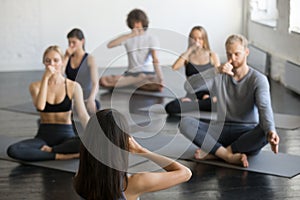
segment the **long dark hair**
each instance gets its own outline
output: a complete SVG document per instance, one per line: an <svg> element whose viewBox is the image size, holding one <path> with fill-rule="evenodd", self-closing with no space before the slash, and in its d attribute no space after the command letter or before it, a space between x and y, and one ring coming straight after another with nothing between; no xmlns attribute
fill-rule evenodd
<svg viewBox="0 0 300 200"><path fill-rule="evenodd" d="M85 39L83 32L83 31L77 28L73 28L75 29L72 29L67 35L68 40L70 38L76 38L81 41ZM85 50L85 44L83 44L82 48Z"/></svg>
<svg viewBox="0 0 300 200"><path fill-rule="evenodd" d="M77 193L84 198L88 200L104 199L111 200L123 197L123 193L126 189L128 184L127 172L128 166L128 156L129 144L128 125L124 115L113 109L107 109L99 111L90 118L83 136L81 137L80 162L78 172L74 179L74 186Z"/></svg>

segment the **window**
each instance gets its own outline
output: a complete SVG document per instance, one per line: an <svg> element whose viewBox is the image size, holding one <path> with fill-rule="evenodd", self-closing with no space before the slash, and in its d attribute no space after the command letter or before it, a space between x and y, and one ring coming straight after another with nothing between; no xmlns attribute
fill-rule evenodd
<svg viewBox="0 0 300 200"><path fill-rule="evenodd" d="M290 0L290 8L289 27L289 32L295 32L300 33L300 0Z"/></svg>
<svg viewBox="0 0 300 200"><path fill-rule="evenodd" d="M271 27L276 27L277 23L278 14L277 7L277 1L275 0L250 0L250 11L251 15L250 16L251 20Z"/></svg>

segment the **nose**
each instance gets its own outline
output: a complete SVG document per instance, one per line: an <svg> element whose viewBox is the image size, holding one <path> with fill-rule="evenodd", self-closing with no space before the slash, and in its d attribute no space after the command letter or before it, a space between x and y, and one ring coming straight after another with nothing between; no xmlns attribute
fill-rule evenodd
<svg viewBox="0 0 300 200"><path fill-rule="evenodd" d="M228 60L235 60L236 58L237 57L233 54L232 54L228 56Z"/></svg>

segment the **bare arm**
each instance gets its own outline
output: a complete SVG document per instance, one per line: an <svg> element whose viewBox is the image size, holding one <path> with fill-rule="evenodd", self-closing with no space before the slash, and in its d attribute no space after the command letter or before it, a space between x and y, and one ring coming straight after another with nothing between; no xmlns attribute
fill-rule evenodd
<svg viewBox="0 0 300 200"><path fill-rule="evenodd" d="M156 191L169 188L178 184L189 180L192 174L189 168L188 168L183 165L164 156L159 155L148 150L142 147L132 138L130 138L129 143L130 152L140 155L151 160L163 168L167 172L147 172L135 174L130 177L129 181L128 190L125 191L126 194L137 195L143 194L141 193Z"/></svg>
<svg viewBox="0 0 300 200"><path fill-rule="evenodd" d="M88 109L92 111L93 112L95 112L95 101L97 93L99 89L98 82L99 80L98 69L97 67L93 56L89 55L88 58L88 64L90 72L92 85L91 92L87 100Z"/></svg>
<svg viewBox="0 0 300 200"><path fill-rule="evenodd" d="M73 100L74 98L75 107L80 121L82 126L85 128L89 119L89 116L87 112L86 108L84 104L83 94L81 86L76 82L74 82L75 86L74 87Z"/></svg>
<svg viewBox="0 0 300 200"><path fill-rule="evenodd" d="M177 70L183 66L187 62L189 62L190 58L190 57L197 48L199 48L199 46L196 42L195 44L189 47L185 52L180 55L180 56L175 62L172 66L173 71L174 70Z"/></svg>
<svg viewBox="0 0 300 200"><path fill-rule="evenodd" d="M154 68L158 78L161 84L163 81L163 74L161 70L161 67L159 65L159 61L158 59L156 50L151 50L151 53L153 61Z"/></svg>
<svg viewBox="0 0 300 200"><path fill-rule="evenodd" d="M211 62L215 67L219 67L221 65L219 57L216 53L212 52L211 53Z"/></svg>
<svg viewBox="0 0 300 200"><path fill-rule="evenodd" d="M191 48L190 46L185 52L181 54L172 66L173 71L174 70L177 70L184 66L187 61L188 63L189 59L189 58L193 50L192 46Z"/></svg>
<svg viewBox="0 0 300 200"><path fill-rule="evenodd" d="M47 66L41 81L40 84L36 83L32 83L30 86L30 91L34 106L39 110L44 110L44 109L46 105L47 96L48 86L48 81L49 79L55 71L54 67L50 66Z"/></svg>
<svg viewBox="0 0 300 200"><path fill-rule="evenodd" d="M108 49L109 48L112 48L120 45L125 41L130 38L135 36L139 34L136 30L131 30L133 31L127 34L122 35L111 41L107 44Z"/></svg>

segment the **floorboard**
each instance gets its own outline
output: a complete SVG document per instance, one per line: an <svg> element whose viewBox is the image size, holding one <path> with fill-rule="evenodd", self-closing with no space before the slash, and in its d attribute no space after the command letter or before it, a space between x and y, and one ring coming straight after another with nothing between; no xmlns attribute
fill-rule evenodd
<svg viewBox="0 0 300 200"><path fill-rule="evenodd" d="M250 172L224 168L210 165L185 161L179 161L192 169L193 175L190 181L169 189L157 192L145 194L141 198L142 200L193 199L224 199L222 200L243 199L247 200L254 199L281 199L300 199L300 177L299 175L291 179ZM74 174L55 170L31 166L21 165L17 163L8 161L0 160L0 200L22 199L41 200L64 199L79 199L72 186L72 178ZM33 81L38 80L42 73L41 71L35 71L31 72L0 72L0 107L10 106L27 102L31 100L28 90L29 83ZM0 134L15 136L34 136L37 129L37 122L38 116L2 110L0 108ZM281 85L281 84L271 80L271 92L272 104L274 112L290 114L296 115L300 115L300 99L299 95L292 92ZM170 101L170 99L136 95L129 97L124 94L119 94L114 99L115 103L121 111L139 114L148 114L137 109L158 103L162 103ZM281 139L280 152L300 155L300 129L294 130L289 130L277 129ZM176 133L180 117L167 117L162 128L167 133ZM111 95L105 91L100 91L100 97L102 108L111 107ZM132 168L138 170L152 169L153 163L149 162L145 162ZM170 74L165 76L172 82L172 77ZM124 100L129 98L129 104ZM270 150L269 145L265 149Z"/></svg>

